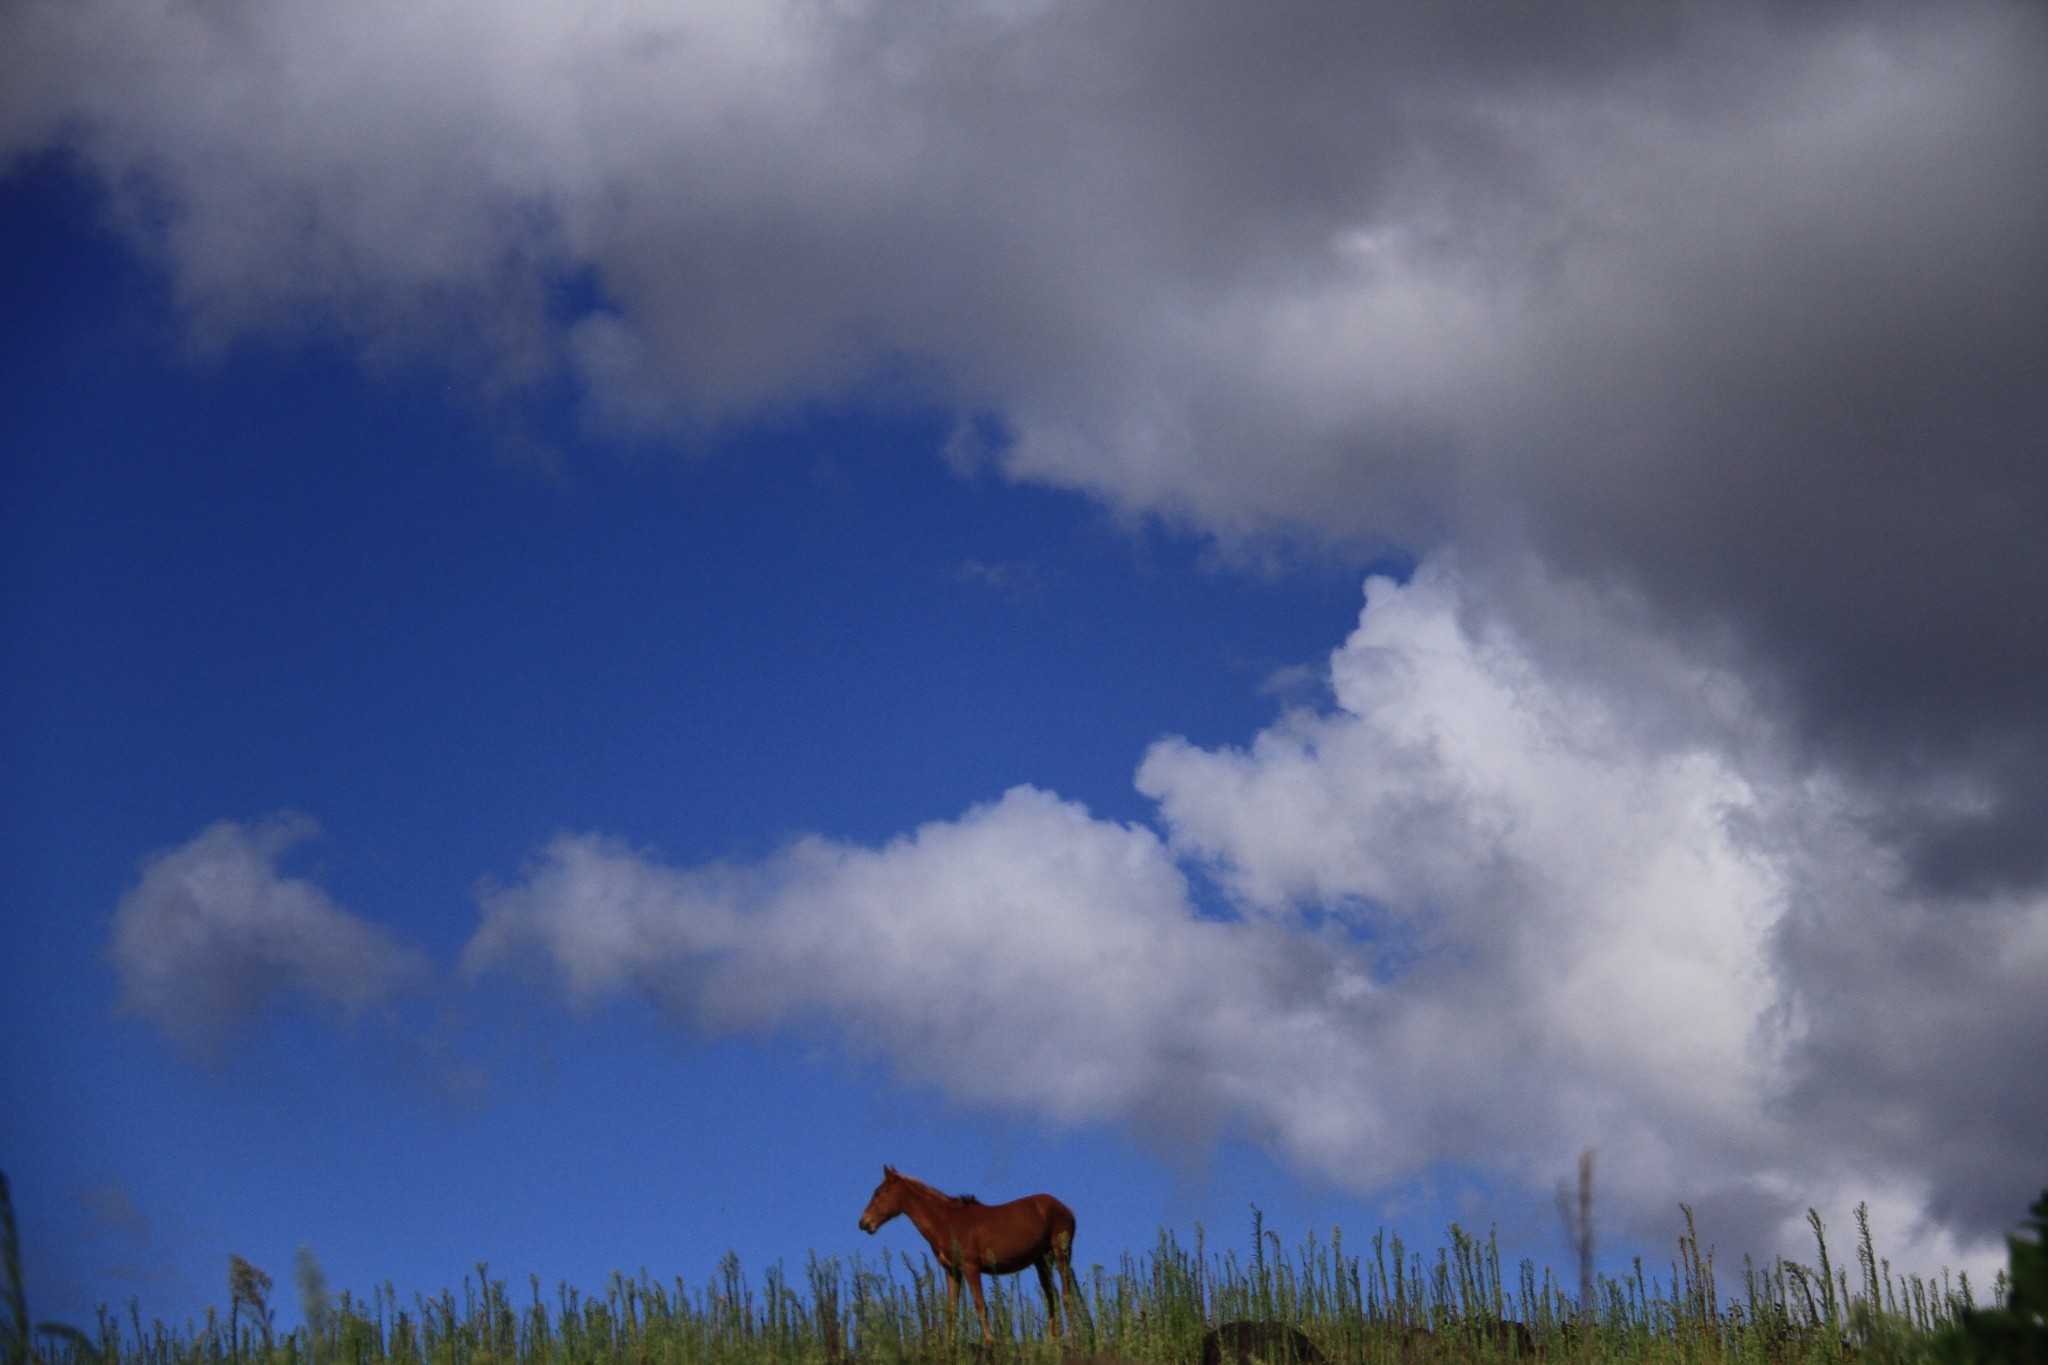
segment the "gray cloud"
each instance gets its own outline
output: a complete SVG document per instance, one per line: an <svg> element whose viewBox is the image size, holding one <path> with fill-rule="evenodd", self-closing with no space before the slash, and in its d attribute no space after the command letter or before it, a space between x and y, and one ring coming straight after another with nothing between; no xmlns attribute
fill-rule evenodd
<svg viewBox="0 0 2048 1365"><path fill-rule="evenodd" d="M1875 812L1931 886L2029 885L2043 870L2048 717L2037 682L2048 651L2048 554L2026 515L2048 495L2039 452L2048 436L2048 24L2037 5L1565 5L1526 15L1493 6L1077 6L1046 2L945 7L394 4L353 6L23 1L1 14L0 157L68 144L105 173L118 210L169 269L201 335L338 322L376 355L459 356L492 392L570 372L600 426L685 430L768 403L836 393L883 376L915 395L1001 413L1014 439L997 457L1012 476L1064 484L1237 541L1285 535L1422 552L1455 540L1470 576L1519 574L1519 557L1642 593L1654 624L1738 648L1803 745L1884 796ZM607 301L576 316L580 280Z"/></svg>
<svg viewBox="0 0 2048 1365"><path fill-rule="evenodd" d="M200 1056L216 1056L234 1034L276 1000L307 998L350 1015L394 1002L425 985L431 972L424 956L338 906L312 881L279 875L278 855L314 831L308 820L280 817L252 826L220 821L187 843L146 860L139 883L123 896L113 916L108 953L120 981L120 1010L155 1024L179 1045Z"/></svg>
<svg viewBox="0 0 2048 1365"><path fill-rule="evenodd" d="M129 1235L139 1239L146 1238L149 1232L148 1220L124 1184L117 1179L110 1178L72 1192L74 1202L83 1207L92 1219L97 1229Z"/></svg>
<svg viewBox="0 0 2048 1365"><path fill-rule="evenodd" d="M2042 869L2040 764L2044 735L2039 672L2048 659L2048 561L2023 509L2044 505L2048 481L2039 453L2048 441L2048 334L2048 132L2040 14L1908 48L1854 47L1839 54L1797 119L1711 145L1719 128L1658 128L1684 150L1670 164L1702 182L1655 214L1656 235L1622 245L1596 288L1562 311L1528 380L1548 393L1546 420L1503 436L1537 450L1506 477L1549 562L1589 576L1626 578L1680 624L1732 629L1760 686L1769 686L1800 736L1880 791L1917 871L1945 890L2034 881ZM1959 786L1977 794L1968 815L1942 797Z"/></svg>

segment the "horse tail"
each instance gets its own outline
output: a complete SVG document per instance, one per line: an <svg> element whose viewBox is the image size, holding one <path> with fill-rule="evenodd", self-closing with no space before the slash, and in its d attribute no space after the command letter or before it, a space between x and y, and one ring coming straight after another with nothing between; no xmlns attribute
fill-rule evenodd
<svg viewBox="0 0 2048 1365"><path fill-rule="evenodd" d="M1071 1209L1058 1199L1049 1195L1045 1197L1049 1205L1048 1220L1051 1231L1051 1245L1055 1259L1063 1263L1070 1262L1072 1245L1077 1225L1075 1217Z"/></svg>
<svg viewBox="0 0 2048 1365"><path fill-rule="evenodd" d="M1072 1248L1077 1226L1074 1214L1063 1202L1047 1195L1049 1224L1051 1229L1049 1257L1056 1268L1061 1290L1067 1304L1068 1331L1085 1331L1088 1338L1093 1339L1094 1328L1085 1293L1073 1268Z"/></svg>

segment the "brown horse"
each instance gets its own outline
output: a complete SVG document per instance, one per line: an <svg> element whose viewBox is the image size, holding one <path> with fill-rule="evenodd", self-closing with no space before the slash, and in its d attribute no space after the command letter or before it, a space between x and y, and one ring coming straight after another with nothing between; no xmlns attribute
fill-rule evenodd
<svg viewBox="0 0 2048 1365"><path fill-rule="evenodd" d="M1079 1288L1071 1267L1071 1247L1076 1224L1072 1211L1049 1194L1038 1194L998 1205L983 1205L972 1196L949 1196L886 1165L883 1178L859 1220L860 1229L871 1234L900 1213L906 1215L926 1240L948 1280L947 1310L949 1326L957 1317L962 1280L971 1288L986 1344L995 1341L981 1283L982 1274L1011 1274L1035 1267L1046 1300L1049 1323L1055 1333L1061 1333L1058 1293L1052 1276L1056 1266L1071 1309L1079 1300Z"/></svg>

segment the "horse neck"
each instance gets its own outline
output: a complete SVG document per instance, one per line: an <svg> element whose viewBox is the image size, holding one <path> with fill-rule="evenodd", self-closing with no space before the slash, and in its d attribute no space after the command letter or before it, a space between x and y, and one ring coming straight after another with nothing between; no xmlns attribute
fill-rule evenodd
<svg viewBox="0 0 2048 1365"><path fill-rule="evenodd" d="M902 1201L903 1211L920 1233L935 1247L943 1248L950 1237L954 1220L951 1215L955 1207L954 1199L920 1183L908 1183Z"/></svg>

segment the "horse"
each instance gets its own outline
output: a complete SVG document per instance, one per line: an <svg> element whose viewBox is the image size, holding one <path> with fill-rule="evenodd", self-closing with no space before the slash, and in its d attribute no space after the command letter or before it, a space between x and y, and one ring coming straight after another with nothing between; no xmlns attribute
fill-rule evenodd
<svg viewBox="0 0 2048 1365"><path fill-rule="evenodd" d="M1072 1211L1055 1197L1043 1193L996 1205L985 1205L970 1195L954 1197L885 1165L883 1177L858 1221L859 1228L872 1235L897 1214L905 1214L930 1246L948 1281L947 1312L949 1332L957 1317L962 1281L971 1289L986 1345L995 1341L981 1283L982 1273L1008 1275L1035 1268L1046 1300L1049 1323L1055 1334L1063 1335L1053 1269L1057 1268L1071 1309L1080 1301L1080 1290L1071 1266L1071 1249L1076 1223Z"/></svg>

